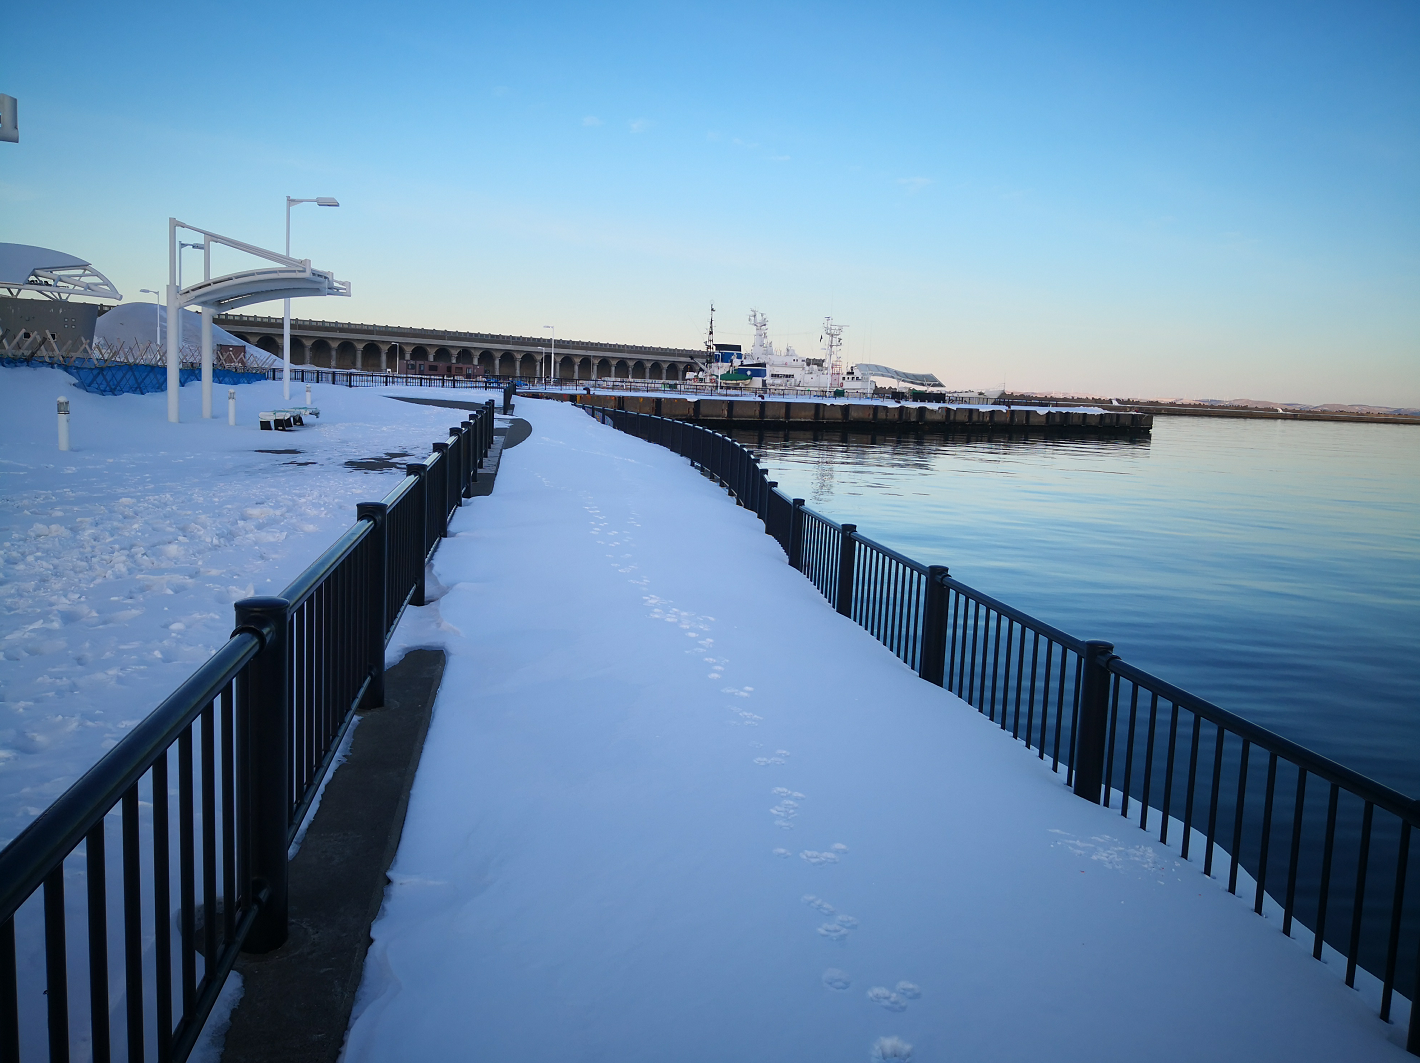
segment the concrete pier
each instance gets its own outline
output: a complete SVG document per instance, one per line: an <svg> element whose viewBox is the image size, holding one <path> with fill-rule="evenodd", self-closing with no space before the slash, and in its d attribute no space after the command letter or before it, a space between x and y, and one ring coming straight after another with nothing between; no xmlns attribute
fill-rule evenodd
<svg viewBox="0 0 1420 1063"><path fill-rule="evenodd" d="M992 407L904 402L900 403L825 400L692 398L646 395L583 394L540 395L584 405L646 413L721 428L769 427L784 428L832 427L868 431L951 431L995 428L1067 433L1077 431L1112 434L1147 434L1152 430L1153 414L1095 409L1057 409L1034 407Z"/></svg>

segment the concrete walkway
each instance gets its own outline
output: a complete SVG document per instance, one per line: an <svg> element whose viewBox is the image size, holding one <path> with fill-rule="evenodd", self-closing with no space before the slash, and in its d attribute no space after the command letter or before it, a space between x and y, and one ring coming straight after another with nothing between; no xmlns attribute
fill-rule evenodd
<svg viewBox="0 0 1420 1063"><path fill-rule="evenodd" d="M792 571L758 522L676 456L600 425L571 407L519 400L533 434L503 465L496 495L461 512L432 566L431 605L410 613L395 637L401 646L444 648L449 660L346 1043L347 1060L912 1060L1405 1060L1395 1036L1334 971L1199 871L1109 812L1075 798L1056 775L973 710L917 678Z"/></svg>

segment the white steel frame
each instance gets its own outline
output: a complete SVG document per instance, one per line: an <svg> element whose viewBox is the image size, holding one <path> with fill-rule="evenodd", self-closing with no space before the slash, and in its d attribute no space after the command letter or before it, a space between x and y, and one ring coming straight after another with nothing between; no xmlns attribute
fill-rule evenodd
<svg viewBox="0 0 1420 1063"><path fill-rule="evenodd" d="M297 259L169 218L169 282L167 286L167 367L168 421L179 422L178 397L181 309L189 305L201 308L202 388L202 417L212 417L212 322L214 314L261 302L307 296L351 296L350 282L337 280L332 272L313 268L309 259ZM203 279L185 287L179 287L178 257L179 229L202 235ZM211 277L211 253L214 243L266 260L274 265L240 271L215 278Z"/></svg>

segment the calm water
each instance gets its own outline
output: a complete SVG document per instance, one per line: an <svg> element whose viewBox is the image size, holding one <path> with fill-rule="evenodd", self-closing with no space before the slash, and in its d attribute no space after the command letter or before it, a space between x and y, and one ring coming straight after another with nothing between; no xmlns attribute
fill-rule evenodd
<svg viewBox="0 0 1420 1063"><path fill-rule="evenodd" d="M735 433L758 451L781 489L835 520L856 522L861 532L924 562L947 564L958 579L1080 637L1107 639L1129 661L1412 795L1420 795L1420 428L1382 425L1210 420L1158 417L1151 440L980 439Z"/></svg>

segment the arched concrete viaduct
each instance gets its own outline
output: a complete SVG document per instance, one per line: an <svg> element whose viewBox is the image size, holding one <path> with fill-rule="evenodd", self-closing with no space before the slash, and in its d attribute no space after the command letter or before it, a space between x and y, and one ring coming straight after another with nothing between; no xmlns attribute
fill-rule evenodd
<svg viewBox="0 0 1420 1063"><path fill-rule="evenodd" d="M291 355L293 364L367 371L535 377L547 371L548 338L436 330L301 319L291 321ZM680 381L702 352L697 349L668 348L561 339L556 340L556 376L562 380L618 379ZM241 339L277 356L281 355L281 318L223 313L214 322Z"/></svg>

